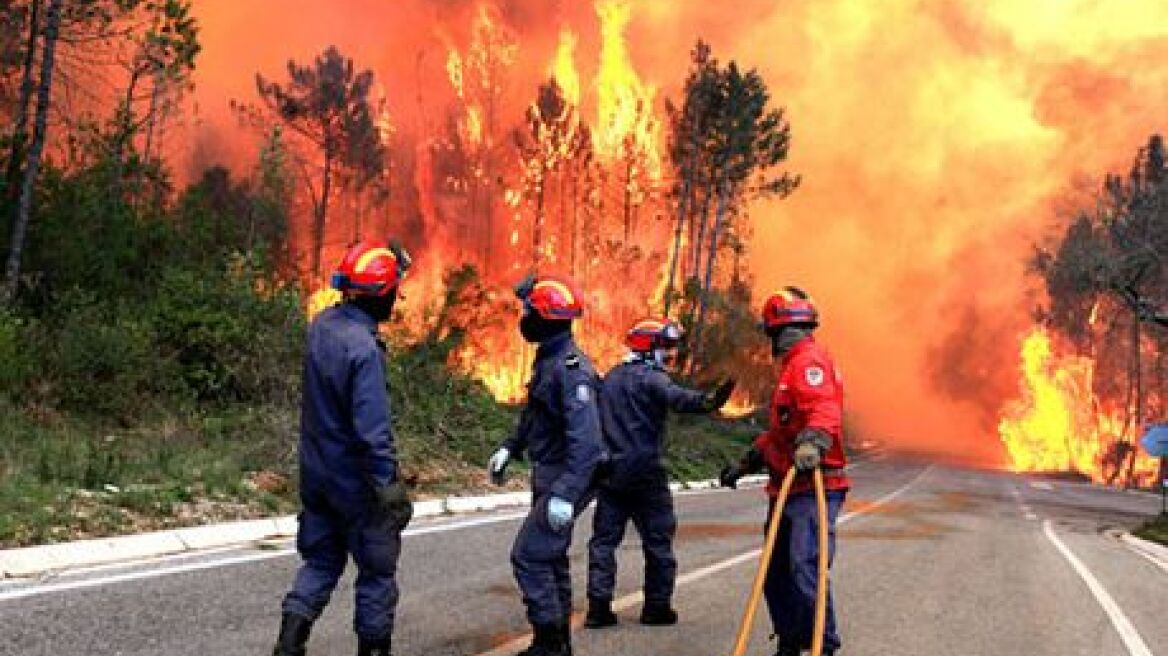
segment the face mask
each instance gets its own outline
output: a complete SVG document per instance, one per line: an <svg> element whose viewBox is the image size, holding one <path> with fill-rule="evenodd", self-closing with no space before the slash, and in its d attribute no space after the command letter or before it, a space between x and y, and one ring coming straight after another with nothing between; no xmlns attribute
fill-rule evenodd
<svg viewBox="0 0 1168 656"><path fill-rule="evenodd" d="M521 318L519 324L519 329L524 340L530 343L537 343L541 341L542 330L540 325L541 323L539 315L533 312L527 312Z"/></svg>
<svg viewBox="0 0 1168 656"><path fill-rule="evenodd" d="M380 323L386 322L390 319L397 297L397 290L395 289L384 296L376 297L364 296L360 296L355 299L354 303L372 318L375 322Z"/></svg>
<svg viewBox="0 0 1168 656"><path fill-rule="evenodd" d="M797 327L790 326L779 329L771 335L772 355L775 359L783 357L787 353L798 343L811 334L809 329Z"/></svg>

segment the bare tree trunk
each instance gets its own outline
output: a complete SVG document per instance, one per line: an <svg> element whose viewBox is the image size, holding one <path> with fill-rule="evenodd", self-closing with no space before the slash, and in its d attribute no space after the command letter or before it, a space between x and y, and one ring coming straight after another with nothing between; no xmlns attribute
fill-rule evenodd
<svg viewBox="0 0 1168 656"><path fill-rule="evenodd" d="M700 210L697 228L697 234L694 236L691 269L692 275L696 276L700 275L702 268L701 263L706 230L709 222L709 216L711 200L714 193L712 185L707 185L704 190L702 205Z"/></svg>
<svg viewBox="0 0 1168 656"><path fill-rule="evenodd" d="M1139 317L1133 313L1132 317L1133 327L1132 331L1133 349L1133 357L1132 370L1134 381L1134 420L1132 424L1132 430L1125 483L1125 487L1129 488L1133 485L1135 462L1139 452L1138 439L1145 420L1144 415L1144 403L1142 365L1141 332Z"/></svg>
<svg viewBox="0 0 1168 656"><path fill-rule="evenodd" d="M683 230L689 210L691 180L683 175L683 181L679 201L679 207L677 215L673 244L671 251L670 264L665 295L663 314L668 318L674 291L675 279L680 255Z"/></svg>
<svg viewBox="0 0 1168 656"><path fill-rule="evenodd" d="M364 205L362 201L364 196L360 188L354 191L354 229L353 242L359 242L362 238L362 213Z"/></svg>
<svg viewBox="0 0 1168 656"><path fill-rule="evenodd" d="M573 167L571 175L571 217L569 255L569 265L570 275L574 278L576 275L576 255L578 231L579 183L580 172Z"/></svg>
<svg viewBox="0 0 1168 656"><path fill-rule="evenodd" d="M625 246L627 249L631 231L631 220L632 204L631 193L633 166L633 161L632 156L627 154L625 164L625 173L623 193L623 216L624 238Z"/></svg>
<svg viewBox="0 0 1168 656"><path fill-rule="evenodd" d="M497 83L493 61L489 59L487 63L488 89L486 108L486 127L481 148L483 172L485 181L485 199L486 227L483 272L492 271L493 246L494 228L493 224L494 194L494 168L493 164L494 144L494 135L496 127L496 104L495 99ZM490 53L488 48L488 58Z"/></svg>
<svg viewBox="0 0 1168 656"><path fill-rule="evenodd" d="M160 118L158 115L159 111L160 97L162 92L163 82L163 76L156 71L154 76L147 116L146 119L146 130L143 151L143 160L149 162L153 145L155 132L160 129L158 125Z"/></svg>
<svg viewBox="0 0 1168 656"><path fill-rule="evenodd" d="M32 208L34 191L47 134L47 117L50 107L55 48L59 32L63 0L51 0L47 10L42 61L38 88L34 132L22 183L17 216L13 227L10 250L6 267L6 276L3 298L4 303L11 303L16 294L24 245Z"/></svg>
<svg viewBox="0 0 1168 656"><path fill-rule="evenodd" d="M325 149L321 196L320 201L317 205L317 212L314 218L313 235L313 248L312 261L313 283L320 283L321 265L327 209L331 187L331 172L333 155L331 145L326 145Z"/></svg>
<svg viewBox="0 0 1168 656"><path fill-rule="evenodd" d="M23 164L27 139L29 107L34 89L33 72L35 65L35 55L40 25L40 14L41 0L33 0L30 6L29 29L18 101L13 121L14 128L10 154L6 174L5 199L11 208L14 222L17 214L16 208L19 197L20 175Z"/></svg>
<svg viewBox="0 0 1168 656"><path fill-rule="evenodd" d="M702 344L701 339L716 260L719 235L723 224L725 215L728 208L730 192L723 188L718 190L717 199L717 206L714 224L711 229L709 246L703 283L700 295L697 316L694 326L693 348L690 355L689 364L689 372L691 376L697 364Z"/></svg>
<svg viewBox="0 0 1168 656"><path fill-rule="evenodd" d="M542 258L542 232L544 220L545 186L547 182L547 170L541 161L536 200L536 208L533 224L533 250L532 254L533 262L533 270L537 270Z"/></svg>

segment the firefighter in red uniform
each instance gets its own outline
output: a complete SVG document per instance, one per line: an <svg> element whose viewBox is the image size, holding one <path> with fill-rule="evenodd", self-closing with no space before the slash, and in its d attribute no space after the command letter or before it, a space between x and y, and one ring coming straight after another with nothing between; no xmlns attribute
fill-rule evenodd
<svg viewBox="0 0 1168 656"><path fill-rule="evenodd" d="M829 560L835 553L835 525L850 482L844 472L846 459L842 444L842 379L829 354L816 341L812 333L818 325L818 314L809 296L797 287L787 287L767 299L763 311L763 327L771 341L773 357L781 362L781 369L771 402L769 430L758 436L744 458L737 465L729 465L721 472L720 484L733 488L741 476L766 468L771 478L767 490L772 508L782 480L792 466L799 471L782 514L778 540L769 565L764 591L779 647L776 656L797 656L812 643L818 562L818 522L811 470L822 468L827 496L829 529ZM829 587L823 654L831 656L841 646Z"/></svg>

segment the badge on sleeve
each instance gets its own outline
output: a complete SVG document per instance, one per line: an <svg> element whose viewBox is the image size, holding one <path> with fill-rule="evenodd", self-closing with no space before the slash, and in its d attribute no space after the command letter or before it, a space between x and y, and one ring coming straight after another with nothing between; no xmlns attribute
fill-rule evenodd
<svg viewBox="0 0 1168 656"><path fill-rule="evenodd" d="M822 386L825 376L823 369L816 366L806 368L805 373L805 377L808 384L814 387Z"/></svg>
<svg viewBox="0 0 1168 656"><path fill-rule="evenodd" d="M577 400L582 403L588 403L591 399L591 388L586 384L581 383L576 388L575 395Z"/></svg>

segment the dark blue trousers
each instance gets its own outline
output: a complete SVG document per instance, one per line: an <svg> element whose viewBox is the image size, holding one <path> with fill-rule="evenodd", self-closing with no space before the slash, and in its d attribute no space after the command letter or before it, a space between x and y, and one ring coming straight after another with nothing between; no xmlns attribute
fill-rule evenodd
<svg viewBox="0 0 1168 656"><path fill-rule="evenodd" d="M547 520L547 505L551 495L545 489L534 493L532 507L517 535L511 553L511 561L515 578L522 594L529 622L533 624L556 624L567 621L572 611L572 591L568 555L575 523L558 532L552 529ZM575 505L574 512L577 517L592 500L593 494L588 493Z"/></svg>
<svg viewBox="0 0 1168 656"><path fill-rule="evenodd" d="M777 542L768 570L764 591L775 632L781 643L795 644L805 649L810 649L813 631L818 565L818 525L814 493L806 492L789 496L783 512ZM829 566L834 557L835 547L835 526L846 495L845 491L828 491L827 496L828 516ZM832 596L829 584L824 633L824 649L837 650L841 644L837 629Z"/></svg>
<svg viewBox="0 0 1168 656"><path fill-rule="evenodd" d="M674 591L677 569L677 562L673 552L673 540L678 527L671 492L666 484L640 489L601 489L598 495L593 524L593 534L589 544L588 596L593 599L608 600L613 599L617 568L616 552L623 540L628 521L632 521L641 539L644 556L644 597L646 603L669 605Z"/></svg>
<svg viewBox="0 0 1168 656"><path fill-rule="evenodd" d="M297 547L304 563L297 573L293 588L283 600L283 611L316 620L325 608L351 554L357 567L354 629L359 637L368 640L383 640L392 636L399 593L395 575L401 547L400 530L391 519L376 512L369 499L351 500L347 503L334 503L322 492L302 491L303 509L299 516Z"/></svg>

